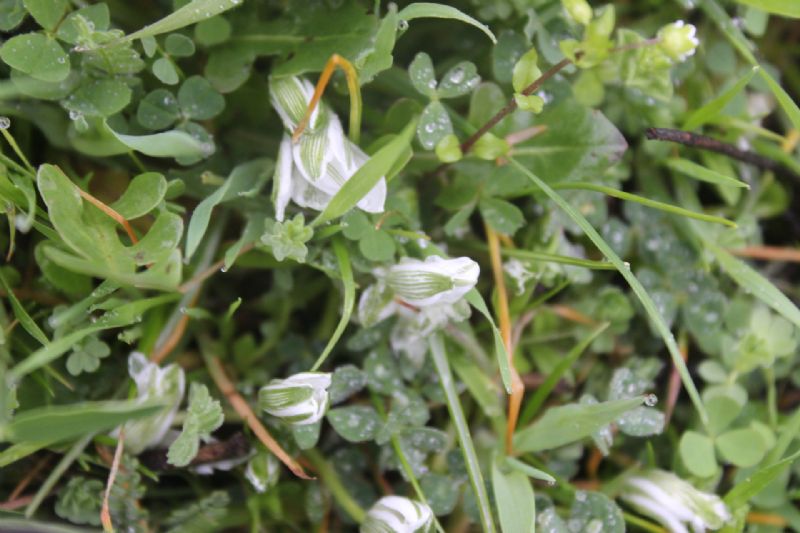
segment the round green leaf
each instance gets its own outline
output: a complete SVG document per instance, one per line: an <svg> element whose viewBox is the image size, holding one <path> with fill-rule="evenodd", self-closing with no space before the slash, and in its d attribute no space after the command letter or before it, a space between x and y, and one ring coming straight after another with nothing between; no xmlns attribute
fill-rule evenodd
<svg viewBox="0 0 800 533"><path fill-rule="evenodd" d="M394 257L395 249L395 243L391 236L384 231L376 231L374 230L367 233L359 242L359 248L364 256L371 261L389 261Z"/></svg>
<svg viewBox="0 0 800 533"><path fill-rule="evenodd" d="M524 89L530 85L541 76L541 72L537 65L538 55L534 47L523 54L519 59L513 69L512 82L515 92L522 93Z"/></svg>
<svg viewBox="0 0 800 533"><path fill-rule="evenodd" d="M65 79L69 75L70 69L70 62L69 57L58 43L52 38L40 33L30 33L13 37L4 43L0 50L0 58L10 66L39 80L50 82L58 82Z"/></svg>
<svg viewBox="0 0 800 533"><path fill-rule="evenodd" d="M478 75L476 66L472 63L468 61L464 61L457 64L445 73L440 82L436 93L442 98L453 98L468 94L477 87L481 80L480 76Z"/></svg>
<svg viewBox="0 0 800 533"><path fill-rule="evenodd" d="M15 88L21 93L36 99L47 100L59 100L65 97L74 90L78 82L78 75L74 73L63 80L59 82L50 82L44 81L34 78L15 69L12 68L10 78Z"/></svg>
<svg viewBox="0 0 800 533"><path fill-rule="evenodd" d="M31 15L42 28L51 31L56 27L61 19L68 4L67 0L24 0L25 7Z"/></svg>
<svg viewBox="0 0 800 533"><path fill-rule="evenodd" d="M479 207L482 216L491 227L502 234L513 235L525 222L524 214L514 205L507 201L496 198L484 198L480 200Z"/></svg>
<svg viewBox="0 0 800 533"><path fill-rule="evenodd" d="M217 92L206 79L200 76L193 76L185 81L180 88L178 92L178 102L181 109L184 114L194 119L202 120L209 119L219 114L225 107L225 98Z"/></svg>
<svg viewBox="0 0 800 533"><path fill-rule="evenodd" d="M708 436L692 431L686 431L681 438L679 446L679 451L682 462L693 475L703 478L711 477L717 472L717 465L714 448L714 443Z"/></svg>
<svg viewBox="0 0 800 533"><path fill-rule="evenodd" d="M458 500L460 484L456 482L453 478L447 475L430 472L419 478L420 486L427 499L427 501L435 515L440 516L446 515L452 512Z"/></svg>
<svg viewBox="0 0 800 533"><path fill-rule="evenodd" d="M420 143L425 149L429 150L433 149L440 140L453 132L452 124L449 116L443 105L437 101L431 101L425 108L417 126L417 133Z"/></svg>
<svg viewBox="0 0 800 533"><path fill-rule="evenodd" d="M132 90L122 81L113 79L89 80L66 99L64 105L66 109L80 113L86 116L106 117L115 114L127 106L131 99Z"/></svg>
<svg viewBox="0 0 800 533"><path fill-rule="evenodd" d="M745 468L753 466L759 463L763 458L767 450L766 444L760 432L753 428L742 428L732 430L724 433L716 438L716 446L721 456L727 461L739 467Z"/></svg>
<svg viewBox="0 0 800 533"><path fill-rule="evenodd" d="M231 25L223 16L217 16L202 22L196 25L194 33L195 39L199 44L208 47L223 43L228 40L231 34Z"/></svg>
<svg viewBox="0 0 800 533"><path fill-rule="evenodd" d="M24 18L26 14L26 10L25 10L21 0L0 0L0 31L8 32L18 26Z"/></svg>
<svg viewBox="0 0 800 533"><path fill-rule="evenodd" d="M435 96L437 84L433 64L429 55L423 52L419 52L415 57L409 67L409 76L412 84L417 91L422 94L431 97Z"/></svg>
<svg viewBox="0 0 800 533"><path fill-rule="evenodd" d="M166 52L175 57L188 57L194 54L195 50L195 43L188 37L178 33L175 33L168 35L165 41Z"/></svg>
<svg viewBox="0 0 800 533"><path fill-rule="evenodd" d="M137 119L140 124L147 129L156 130L164 129L172 125L180 116L180 112L177 99L168 89L156 89L145 96L140 102L137 111Z"/></svg>
<svg viewBox="0 0 800 533"><path fill-rule="evenodd" d="M334 429L341 437L350 442L362 442L372 440L379 429L381 425L381 420L374 408L370 406L362 405L351 406L334 409L328 412L327 417Z"/></svg>
<svg viewBox="0 0 800 533"><path fill-rule="evenodd" d="M179 78L174 66L170 60L162 57L155 61L152 66L152 73L163 83L169 85L174 85L178 83Z"/></svg>

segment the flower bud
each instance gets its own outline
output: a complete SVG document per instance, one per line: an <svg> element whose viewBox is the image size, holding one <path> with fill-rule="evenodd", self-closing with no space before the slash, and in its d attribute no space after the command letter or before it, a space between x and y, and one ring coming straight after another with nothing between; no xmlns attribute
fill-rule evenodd
<svg viewBox="0 0 800 533"><path fill-rule="evenodd" d="M427 505L404 497L396 496L386 496L377 501L369 510L360 528L360 533L426 533L432 529L433 521L433 513Z"/></svg>
<svg viewBox="0 0 800 533"><path fill-rule="evenodd" d="M426 307L445 304L452 304L460 300L476 284L480 271L479 264L467 257L445 259L435 256L430 256L425 261L407 258L390 268L386 277L386 283L394 291L396 295L409 304L419 307Z"/></svg>
<svg viewBox="0 0 800 533"><path fill-rule="evenodd" d="M658 32L659 46L669 57L675 61L683 61L693 54L699 44L699 40L695 37L696 29L693 25L684 23L684 21L680 20L665 26Z"/></svg>
<svg viewBox="0 0 800 533"><path fill-rule="evenodd" d="M248 462L245 472L245 476L258 493L264 493L270 488L277 484L280 472L280 464L277 458L271 453L262 451L251 458Z"/></svg>
<svg viewBox="0 0 800 533"><path fill-rule="evenodd" d="M259 406L268 413L283 420L292 425L305 425L314 423L321 419L324 415L329 403L329 396L327 390L331 383L330 373L306 372L293 375L286 379L273 379L269 384L262 387L259 392Z"/></svg>
<svg viewBox="0 0 800 533"><path fill-rule="evenodd" d="M651 517L673 533L686 533L690 530L697 531L715 530L721 528L731 517L729 510L717 495L700 491L684 480L669 472L658 470L650 470L628 478L622 488L621 499L642 513Z"/></svg>
<svg viewBox="0 0 800 533"><path fill-rule="evenodd" d="M592 10L589 4L586 0L562 0L562 4L569 16L576 22L583 25L587 25L591 21L592 15Z"/></svg>

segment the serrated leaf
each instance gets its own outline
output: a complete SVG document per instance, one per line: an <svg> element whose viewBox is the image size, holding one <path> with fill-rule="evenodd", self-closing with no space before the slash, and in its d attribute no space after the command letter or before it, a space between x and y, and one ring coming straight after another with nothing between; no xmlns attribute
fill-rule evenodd
<svg viewBox="0 0 800 533"><path fill-rule="evenodd" d="M208 438L212 432L219 428L225 419L219 401L212 398L206 385L192 382L189 395L189 404L186 417L180 435L169 447L167 455L167 462L177 467L187 466L197 454L200 440Z"/></svg>

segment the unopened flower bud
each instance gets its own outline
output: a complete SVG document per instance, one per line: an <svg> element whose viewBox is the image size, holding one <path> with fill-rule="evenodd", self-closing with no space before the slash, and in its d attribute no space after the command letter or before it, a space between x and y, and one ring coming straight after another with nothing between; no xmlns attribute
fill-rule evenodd
<svg viewBox="0 0 800 533"><path fill-rule="evenodd" d="M589 4L586 0L562 0L562 4L569 16L576 22L583 25L587 25L591 21L592 15L592 10Z"/></svg>
<svg viewBox="0 0 800 533"><path fill-rule="evenodd" d="M675 61L684 61L694 53L699 44L699 41L696 36L696 27L690 24L686 24L681 20L667 25L658 32L659 46L669 57Z"/></svg>
<svg viewBox="0 0 800 533"><path fill-rule="evenodd" d="M255 455L249 460L245 471L245 475L257 492L264 493L270 488L277 484L280 472L280 464L277 458L271 453L263 451Z"/></svg>
<svg viewBox="0 0 800 533"><path fill-rule="evenodd" d="M360 533L427 533L432 529L433 521L433 513L427 505L404 497L396 496L386 496L377 501L369 510L365 519L360 528Z"/></svg>
<svg viewBox="0 0 800 533"><path fill-rule="evenodd" d="M467 257L448 259L435 256L430 256L425 261L405 258L401 263L391 266L386 277L386 283L403 301L418 307L427 307L445 304L452 304L460 300L477 282L480 270L479 265L471 259Z"/></svg>
<svg viewBox="0 0 800 533"><path fill-rule="evenodd" d="M329 403L328 389L331 383L330 373L304 372L289 377L285 379L274 379L269 384L262 387L259 392L259 406L269 414L282 419L286 422L293 425L305 425L314 423L321 419L324 415Z"/></svg>

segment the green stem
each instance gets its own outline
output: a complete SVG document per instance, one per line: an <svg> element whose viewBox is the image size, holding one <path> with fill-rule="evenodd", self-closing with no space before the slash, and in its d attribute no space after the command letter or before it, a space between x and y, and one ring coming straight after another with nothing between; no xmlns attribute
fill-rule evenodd
<svg viewBox="0 0 800 533"><path fill-rule="evenodd" d="M771 367L763 369L764 376L767 386L767 408L770 427L774 430L777 428L778 421L777 402L777 398L775 376L774 369Z"/></svg>
<svg viewBox="0 0 800 533"><path fill-rule="evenodd" d="M623 517L626 522L643 530L653 533L665 533L666 530L664 528L644 519L627 512L623 512Z"/></svg>
<svg viewBox="0 0 800 533"><path fill-rule="evenodd" d="M505 247L501 249L501 255L508 257L523 259L534 261L548 262L599 270L614 270L615 268L613 264L607 261L598 261L536 251L520 249L514 249ZM478 249L482 251L488 251L488 247L483 244L472 244L468 247Z"/></svg>
<svg viewBox="0 0 800 533"><path fill-rule="evenodd" d="M26 508L25 513L25 518L30 518L36 511L42 502L48 495L58 481L72 464L90 443L95 435L94 433L90 433L74 443L67 453L61 459L42 484L37 491L32 500Z"/></svg>
<svg viewBox="0 0 800 533"><path fill-rule="evenodd" d="M413 488L418 499L427 506L431 507L415 475L412 467L405 455L400 444L399 439L396 434L392 434L391 439L392 446L406 476ZM382 402L376 393L371 393L372 402L381 418L385 423L386 417L385 409ZM435 515L433 515L435 527L439 533L445 533L443 528Z"/></svg>
<svg viewBox="0 0 800 533"><path fill-rule="evenodd" d="M526 167L513 158L508 158L510 162L529 178L536 186L576 223L603 254L617 269L629 285L643 306L665 344L673 362L679 373L685 388L700 417L701 422L706 429L708 425L708 415L696 386L681 355L674 337L647 291L625 263L619 257L582 214L572 207L566 200Z"/></svg>
<svg viewBox="0 0 800 533"><path fill-rule="evenodd" d="M360 524L364 521L366 514L358 503L346 490L333 466L323 458L321 454L314 449L309 449L304 452L306 457L314 466L322 481L330 491L336 501L354 521Z"/></svg>
<svg viewBox="0 0 800 533"><path fill-rule="evenodd" d="M632 201L653 208L678 215L703 221L717 223L735 228L738 224L724 218L697 212L686 209L670 204L650 199L637 195L629 193L605 186L586 182L564 182L550 185L553 190L585 190L598 192L627 201Z"/></svg>
<svg viewBox="0 0 800 533"><path fill-rule="evenodd" d="M481 523L485 533L494 533L496 529L493 520L487 492L467 423L459 400L454 381L448 362L443 340L439 334L434 334L430 339L430 345L432 358L444 392L449 413L454 423L465 461L467 471L476 500Z"/></svg>
<svg viewBox="0 0 800 533"><path fill-rule="evenodd" d="M35 176L36 170L30 163L27 159L14 138L10 133L7 128L0 128L0 132L5 138L16 154L23 163L27 169L28 173Z"/></svg>

